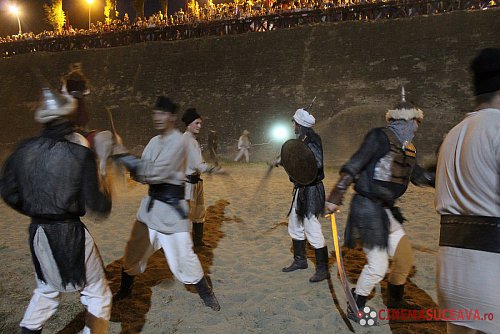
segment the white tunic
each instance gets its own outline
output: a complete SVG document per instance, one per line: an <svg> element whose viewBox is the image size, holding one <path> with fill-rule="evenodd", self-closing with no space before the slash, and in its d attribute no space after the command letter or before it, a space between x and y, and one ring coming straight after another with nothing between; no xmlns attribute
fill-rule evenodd
<svg viewBox="0 0 500 334"><path fill-rule="evenodd" d="M441 214L472 215L500 217L500 109L484 109L467 114L464 120L452 129L446 137L440 149L436 179L436 196L435 200L436 210Z"/></svg>
<svg viewBox="0 0 500 334"><path fill-rule="evenodd" d="M212 167L204 161L201 150L200 146L194 135L190 132L186 131L183 135L186 147L187 162L186 163L186 175L200 174L208 171Z"/></svg>
<svg viewBox="0 0 500 334"><path fill-rule="evenodd" d="M183 138L180 131L174 129L166 133L152 138L144 150L141 159L141 163L134 176L136 180L142 183L153 184L157 184L166 183L176 185L184 185L185 157L185 147ZM154 203L153 207L148 211L148 206L151 198L147 196L142 199L139 210L137 214L137 219L145 224L152 229L164 233L187 232L190 230L190 224L188 220L181 217L180 213L170 205L157 200ZM188 206L185 200L181 200L179 204L187 215Z"/></svg>
<svg viewBox="0 0 500 334"><path fill-rule="evenodd" d="M251 143L247 135L242 135L239 137L238 144L238 149L248 149L251 147Z"/></svg>
<svg viewBox="0 0 500 334"><path fill-rule="evenodd" d="M440 150L437 171L435 204L437 212L443 215L447 214L500 217L500 109L484 109L468 114L464 120L452 129L446 137ZM482 317L486 314L493 313L494 320L458 319L452 323L490 333L500 333L500 290L497 285L500 274L500 254L468 249L440 246L438 260L438 296L440 308L475 312Z"/></svg>
<svg viewBox="0 0 500 334"><path fill-rule="evenodd" d="M194 135L191 132L187 131L183 134L186 148L186 175L200 174L208 171L213 167L205 162L203 158L200 146ZM196 184L186 182L185 195L186 200L190 200L190 220L198 222L203 220L205 214L203 190L203 185L201 181Z"/></svg>

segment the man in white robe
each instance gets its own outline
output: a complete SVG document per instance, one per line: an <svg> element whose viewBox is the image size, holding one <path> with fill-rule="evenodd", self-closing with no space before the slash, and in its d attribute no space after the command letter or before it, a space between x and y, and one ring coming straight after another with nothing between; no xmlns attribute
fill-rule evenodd
<svg viewBox="0 0 500 334"><path fill-rule="evenodd" d="M438 159L435 203L437 212L441 215L440 247L438 257L438 296L440 308L473 313L466 313L464 318L458 317L448 323L448 333L500 333L500 290L498 286L500 275L500 101L500 49L483 49L472 63L471 68L473 72L476 104L473 112L467 114L463 120L449 132L441 146Z"/></svg>
<svg viewBox="0 0 500 334"><path fill-rule="evenodd" d="M251 143L248 136L250 132L248 130L244 130L241 136L239 137L238 142L238 153L234 160L236 162L238 162L244 155L246 163L250 162L249 161L249 150L251 146Z"/></svg>

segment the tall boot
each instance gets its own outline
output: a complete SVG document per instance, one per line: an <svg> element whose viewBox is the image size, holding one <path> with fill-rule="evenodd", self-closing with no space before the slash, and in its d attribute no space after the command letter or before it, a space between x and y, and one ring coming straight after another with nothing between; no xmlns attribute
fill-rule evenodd
<svg viewBox="0 0 500 334"><path fill-rule="evenodd" d="M209 245L204 243L203 238L204 227L204 223L193 223L193 228L192 233L193 243L195 247L205 247L210 248L210 246Z"/></svg>
<svg viewBox="0 0 500 334"><path fill-rule="evenodd" d="M318 282L326 279L329 277L328 258L328 253L327 246L322 247L324 248L315 249L316 265L316 269L315 274L308 280L311 282Z"/></svg>
<svg viewBox="0 0 500 334"><path fill-rule="evenodd" d="M366 303L367 297L368 296L363 296L355 294L355 290L354 287L351 291L355 301L358 309L360 310L364 308ZM358 316L353 310L349 304L348 303L347 312L347 317L351 320L352 320L358 323L360 318Z"/></svg>
<svg viewBox="0 0 500 334"><path fill-rule="evenodd" d="M388 283L387 306L387 308L392 309L408 309L417 310L422 309L418 305L408 302L403 299L404 292L404 288L405 284L400 285L396 285Z"/></svg>
<svg viewBox="0 0 500 334"><path fill-rule="evenodd" d="M306 240L300 240L292 239L293 245L294 259L291 265L287 267L282 268L283 273L284 272L289 272L294 271L298 269L307 269L308 267L307 259L306 254Z"/></svg>
<svg viewBox="0 0 500 334"><path fill-rule="evenodd" d="M113 302L116 302L124 299L129 297L131 295L132 291L132 287L134 280L135 276L132 276L126 273L122 267L121 276L121 283L119 291L113 296Z"/></svg>
<svg viewBox="0 0 500 334"><path fill-rule="evenodd" d="M25 327L21 327L21 334L40 334L42 333L42 329L35 330L31 330Z"/></svg>
<svg viewBox="0 0 500 334"><path fill-rule="evenodd" d="M220 310L220 306L216 297L205 276L199 282L195 284L196 289L199 295L203 301L205 305L211 308L215 311L219 311Z"/></svg>

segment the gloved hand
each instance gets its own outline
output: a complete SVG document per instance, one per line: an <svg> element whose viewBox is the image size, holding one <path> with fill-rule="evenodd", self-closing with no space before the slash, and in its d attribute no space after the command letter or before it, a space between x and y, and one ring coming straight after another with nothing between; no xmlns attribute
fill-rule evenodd
<svg viewBox="0 0 500 334"><path fill-rule="evenodd" d="M124 145L120 144L115 144L113 147L111 156L120 156L129 154L129 152L127 148Z"/></svg>
<svg viewBox="0 0 500 334"><path fill-rule="evenodd" d="M215 166L208 172L211 174L227 175L228 174L227 171L218 165L216 166Z"/></svg>
<svg viewBox="0 0 500 334"><path fill-rule="evenodd" d="M325 204L325 211L328 215L329 214L336 212L338 210L338 206L330 202L326 201Z"/></svg>

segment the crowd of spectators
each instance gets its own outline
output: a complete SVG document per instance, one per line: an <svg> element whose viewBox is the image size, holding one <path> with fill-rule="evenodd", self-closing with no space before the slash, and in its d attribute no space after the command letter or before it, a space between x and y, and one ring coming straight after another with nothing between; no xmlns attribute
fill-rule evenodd
<svg viewBox="0 0 500 334"><path fill-rule="evenodd" d="M455 10L467 10L482 9L499 6L500 0L325 0L235 0L235 2L215 4L210 0L201 7L196 0L188 0L185 7L168 16L158 12L147 18L138 17L131 21L126 13L122 19L109 20L109 23L98 22L91 25L90 29L75 29L70 26L60 31L44 31L38 34L30 32L19 35L0 37L0 55L4 57L22 53L41 51L56 51L117 46L153 40L170 40L206 36L204 35L224 34L271 30L309 23L331 21L383 19L397 17L440 13Z"/></svg>

